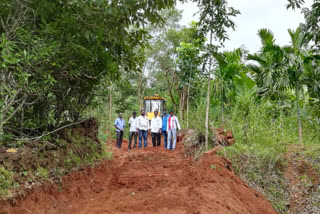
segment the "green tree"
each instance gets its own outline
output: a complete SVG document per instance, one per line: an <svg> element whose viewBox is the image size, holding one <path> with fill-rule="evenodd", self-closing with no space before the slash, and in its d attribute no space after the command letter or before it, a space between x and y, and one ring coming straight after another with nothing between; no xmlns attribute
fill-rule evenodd
<svg viewBox="0 0 320 214"><path fill-rule="evenodd" d="M199 67L201 63L201 59L200 52L203 48L205 39L202 35L197 33L198 31L197 27L196 22L191 22L190 28L181 29L185 37L183 40L186 42L181 42L179 47L177 47L178 56L177 57L177 64L178 70L177 68L178 83L179 85L178 90L180 95L179 106L180 118L184 119L185 106L187 106L187 129L189 125L189 108L190 90L191 84L197 79L195 78L200 72Z"/></svg>
<svg viewBox="0 0 320 214"><path fill-rule="evenodd" d="M219 98L221 107L221 117L222 125L224 125L225 120L224 113L225 105L228 101L228 96L234 93L235 87L234 80L235 76L240 75L240 73L245 72L245 67L242 61L243 52L240 48L231 52L225 52L221 54L216 58L218 62L218 67L214 70L214 74L213 85L214 94Z"/></svg>
<svg viewBox="0 0 320 214"><path fill-rule="evenodd" d="M179 99L175 93L176 73L176 68L177 48L181 41L181 31L180 33L181 26L177 24L182 17L182 12L175 9L170 9L168 10L164 10L162 14L165 19L166 23L163 27L159 28L154 28L154 36L150 43L151 49L149 52L149 57L147 61L147 70L150 70L151 75L149 76L149 80L153 86L159 86L157 93L164 92L164 88L168 92L169 98L175 111L177 112ZM151 77L158 77L155 79Z"/></svg>
<svg viewBox="0 0 320 214"><path fill-rule="evenodd" d="M282 93L289 88L295 91L295 95L297 111L297 117L299 140L302 141L302 126L301 121L300 98L300 93L304 85L307 85L307 68L310 63L310 59L314 59L313 53L307 50L307 47L309 40L308 34L302 31L300 27L294 31L292 30L288 30L291 40L291 46L280 47L274 44L274 39L272 33L269 31L264 29L259 31L260 36L262 39L263 47L261 53L258 55L249 55L247 59L253 60L259 63L259 66L253 65L249 65L250 69L255 72L255 76L260 94L264 94L275 100L283 98L285 95Z"/></svg>
<svg viewBox="0 0 320 214"><path fill-rule="evenodd" d="M261 50L257 53L252 55L250 53L247 57L247 60L249 60L249 64L246 66L253 72L252 74L254 78L257 83L258 89L258 95L262 97L266 97L272 101L276 101L287 98L285 96L286 93L284 91L286 90L285 85L280 78L283 73L285 62L285 55L284 51L280 47L275 44L275 39L273 34L270 30L266 29L262 29L258 31L259 38L260 36L262 46ZM256 62L251 64L250 61Z"/></svg>
<svg viewBox="0 0 320 214"><path fill-rule="evenodd" d="M309 41L306 33L304 32L298 27L295 31L291 30L288 30L291 40L292 46L289 48L285 48L287 56L286 56L288 60L287 77L289 87L294 89L295 91L297 110L297 115L298 127L299 139L301 143L303 139L302 132L301 116L300 109L300 94L305 78L306 73L304 64L308 58L306 47Z"/></svg>
<svg viewBox="0 0 320 214"><path fill-rule="evenodd" d="M205 59L203 69L208 71L207 72L203 71L203 73L207 73L208 77L207 92L207 97L206 118L205 123L206 127L205 140L205 144L207 150L208 148L209 122L210 95L210 86L212 70L213 56L217 54L218 47L213 45L213 37L221 46L225 40L228 39L227 30L228 28L235 29L235 24L231 18L237 16L240 12L232 7L228 7L226 0L215 0L211 1L203 0L198 2L198 5L200 9L200 19L198 24L201 33L205 35L209 34L209 43L206 48L205 55L206 61ZM207 61L209 61L207 69L206 67Z"/></svg>
<svg viewBox="0 0 320 214"><path fill-rule="evenodd" d="M154 24L164 22L159 13L166 8L174 6L175 1L161 0L151 3L144 1L60 1L39 0L31 1L26 0L18 1L5 0L0 2L0 31L1 39L0 50L2 54L0 58L1 79L0 108L0 132L11 135L17 138L31 138L45 132L52 131L63 123L77 121L83 116L82 112L91 104L95 97L96 92L100 89L99 85L107 79L118 80L122 71L129 72L140 72L146 59L137 54L137 50L146 48L150 35L144 27L147 23Z"/></svg>

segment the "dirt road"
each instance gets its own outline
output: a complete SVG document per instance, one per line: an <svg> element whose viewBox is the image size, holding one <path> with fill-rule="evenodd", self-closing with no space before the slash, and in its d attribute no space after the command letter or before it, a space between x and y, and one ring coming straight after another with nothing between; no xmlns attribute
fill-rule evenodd
<svg viewBox="0 0 320 214"><path fill-rule="evenodd" d="M88 213L92 214L111 213L164 213L180 214L189 213L241 213L245 214L252 213L276 213L271 204L264 196L249 187L232 172L230 163L218 155L207 155L195 163L189 158L185 157L182 151L182 145L178 143L177 151L169 151L164 149L162 144L160 148L152 148L149 141L149 147L145 149L129 151L119 151L112 146L114 153L113 161L104 161L98 166L74 172L64 178L63 186L48 183L35 189L23 199L17 202L17 205L13 207L5 205L0 213L66 213L83 214ZM127 148L127 141L122 147Z"/></svg>

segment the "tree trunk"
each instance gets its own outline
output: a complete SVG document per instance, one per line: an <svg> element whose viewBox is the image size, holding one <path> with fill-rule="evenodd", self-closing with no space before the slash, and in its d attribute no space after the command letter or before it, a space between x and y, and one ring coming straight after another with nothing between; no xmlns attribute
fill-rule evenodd
<svg viewBox="0 0 320 214"><path fill-rule="evenodd" d="M168 91L174 107L175 113L177 110L177 108L176 103L174 99L172 94L172 90L170 89L172 89L169 78L168 73L170 71L166 71L166 77L167 83Z"/></svg>
<svg viewBox="0 0 320 214"><path fill-rule="evenodd" d="M245 123L243 128L244 134L244 141L246 145L248 142L248 126L247 115L244 116L244 121Z"/></svg>
<svg viewBox="0 0 320 214"><path fill-rule="evenodd" d="M209 117L210 101L210 83L211 79L210 77L211 69L212 59L210 55L209 68L208 76L207 95L207 100L206 113L205 126L206 130L205 135L205 144L207 151L208 149L208 143L209 127ZM212 31L211 29L210 36L210 45L212 45Z"/></svg>
<svg viewBox="0 0 320 214"><path fill-rule="evenodd" d="M140 81L141 77L140 78L141 74L139 74L138 85L138 91L137 91L139 106L139 111L141 111L141 79Z"/></svg>
<svg viewBox="0 0 320 214"><path fill-rule="evenodd" d="M180 97L179 106L179 116L182 121L183 119L183 104L184 100L183 99L184 95L183 94L183 90L182 93Z"/></svg>
<svg viewBox="0 0 320 214"><path fill-rule="evenodd" d="M296 93L297 109L297 119L298 125L299 141L302 142L303 140L302 131L301 116L299 98L300 98L299 95L300 97L299 90L299 86L300 85L296 84Z"/></svg>
<svg viewBox="0 0 320 214"><path fill-rule="evenodd" d="M188 90L188 94L187 105L187 130L189 127L189 92Z"/></svg>
<svg viewBox="0 0 320 214"><path fill-rule="evenodd" d="M189 103L190 89L191 76L192 72L192 59L191 61L191 70L189 78L188 90L187 95L187 128L189 128Z"/></svg>
<svg viewBox="0 0 320 214"><path fill-rule="evenodd" d="M281 132L281 136L284 137L284 125L283 116L284 112L283 114L283 108L280 112L280 124Z"/></svg>
<svg viewBox="0 0 320 214"><path fill-rule="evenodd" d="M182 119L185 120L185 113L186 105L187 93L187 89L184 89L183 94L183 99L182 114Z"/></svg>
<svg viewBox="0 0 320 214"><path fill-rule="evenodd" d="M190 81L188 87L187 102L187 130L189 127L189 101L190 87Z"/></svg>
<svg viewBox="0 0 320 214"><path fill-rule="evenodd" d="M183 111L184 113L185 103L186 89L183 88L180 92L179 95L180 96L179 103L179 117L182 119L180 120L184 120L184 116Z"/></svg>
<svg viewBox="0 0 320 214"><path fill-rule="evenodd" d="M208 75L207 93L207 98L206 115L205 126L206 130L205 135L205 144L207 151L208 149L208 143L209 127L209 117L210 101L210 82L211 80L210 75L210 71Z"/></svg>
<svg viewBox="0 0 320 214"><path fill-rule="evenodd" d="M22 108L21 116L20 127L21 131L23 130L24 120L24 108ZM22 138L22 132L20 134L20 138Z"/></svg>
<svg viewBox="0 0 320 214"><path fill-rule="evenodd" d="M144 92L146 87L141 87L141 96L139 110L140 112L143 107L144 109L144 103L143 102L144 98L143 95L144 97Z"/></svg>
<svg viewBox="0 0 320 214"><path fill-rule="evenodd" d="M109 108L108 123L108 127L107 125L108 129L108 132L110 135L111 131L111 127L112 121L111 123L112 109L112 94L110 89L109 94L109 99L108 97L109 103Z"/></svg>
<svg viewBox="0 0 320 214"><path fill-rule="evenodd" d="M224 112L224 103L225 102L221 101L221 114L222 126L223 128L225 123Z"/></svg>
<svg viewBox="0 0 320 214"><path fill-rule="evenodd" d="M140 74L139 72L138 85L138 95L139 109L139 113L143 107L142 108L143 104L143 98L144 94L145 86L143 86L143 81L145 76L144 75L147 67L147 63L145 63L143 67L143 70Z"/></svg>

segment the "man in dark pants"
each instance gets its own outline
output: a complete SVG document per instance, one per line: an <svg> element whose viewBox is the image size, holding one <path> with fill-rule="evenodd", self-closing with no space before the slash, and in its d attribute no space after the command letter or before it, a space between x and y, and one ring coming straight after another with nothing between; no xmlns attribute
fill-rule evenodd
<svg viewBox="0 0 320 214"><path fill-rule="evenodd" d="M162 120L159 116L158 118L158 110L157 108L154 112L154 118L152 118L151 123L151 132L153 147L160 146L161 142L160 143L161 138ZM157 140L157 144L156 142Z"/></svg>
<svg viewBox="0 0 320 214"><path fill-rule="evenodd" d="M170 115L167 114L167 109L165 109L163 110L162 125L162 134L164 138L164 148L167 148L167 122Z"/></svg>
<svg viewBox="0 0 320 214"><path fill-rule="evenodd" d="M122 118L122 113L119 113L118 116L120 117L115 120L115 124L114 124L116 129L117 135L117 140L116 147L120 149L121 149L121 147L123 139L123 134L125 125L125 121Z"/></svg>
<svg viewBox="0 0 320 214"><path fill-rule="evenodd" d="M133 149L137 148L136 147L137 141L137 123L136 112L133 112L133 116L129 119L129 126L130 128L129 143L128 149L130 152L132 143L132 139L134 136L134 144Z"/></svg>

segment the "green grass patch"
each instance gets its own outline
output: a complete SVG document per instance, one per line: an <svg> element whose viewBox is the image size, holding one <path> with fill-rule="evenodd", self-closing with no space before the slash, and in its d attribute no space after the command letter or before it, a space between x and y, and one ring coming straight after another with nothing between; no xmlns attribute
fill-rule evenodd
<svg viewBox="0 0 320 214"><path fill-rule="evenodd" d="M13 171L8 170L3 167L0 167L0 198L7 198L11 196L12 194L11 190L15 185L15 183L13 177L14 174Z"/></svg>
<svg viewBox="0 0 320 214"><path fill-rule="evenodd" d="M225 148L225 151L220 151L219 154L229 159L233 163L233 167L237 175L248 183L249 185L263 194L270 200L277 211L281 213L285 213L287 209L286 206L286 184L283 172L286 164L284 155L286 152L286 146L282 146L277 144L273 144L263 145L258 143L252 144L245 144L237 143L232 146Z"/></svg>

